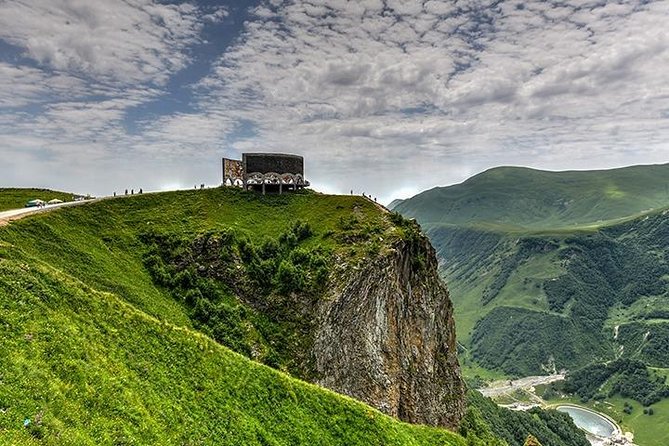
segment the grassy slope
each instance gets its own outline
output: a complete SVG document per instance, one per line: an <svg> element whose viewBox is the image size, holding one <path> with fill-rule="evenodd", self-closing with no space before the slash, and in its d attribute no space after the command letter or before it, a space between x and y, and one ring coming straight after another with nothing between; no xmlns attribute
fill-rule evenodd
<svg viewBox="0 0 669 446"><path fill-rule="evenodd" d="M568 227L575 225L583 225L625 217L669 204L669 164L664 165L638 166L612 170L551 172L515 167L500 167L481 173L458 185L431 189L402 202L394 209L404 215L414 217L423 224L468 224L486 222L520 228L530 228L534 229Z"/></svg>
<svg viewBox="0 0 669 446"><path fill-rule="evenodd" d="M47 190L49 189L5 188L0 188L0 212L7 210L22 208L29 201L35 199L40 199L48 202L53 199L59 199L63 201L72 201L72 193Z"/></svg>
<svg viewBox="0 0 669 446"><path fill-rule="evenodd" d="M489 282L489 278L470 282L451 279L447 279L454 301L459 341L467 345L469 344L475 323L497 306L505 306L525 308L535 311L548 311L548 307L542 287L537 285L545 280L561 275L562 271L558 264L550 255L545 256L539 256L531 262L524 263L509 279L506 285L500 292L492 305L481 306L480 298Z"/></svg>
<svg viewBox="0 0 669 446"><path fill-rule="evenodd" d="M369 201L357 197L304 195L264 197L242 193L236 190L210 189L206 190L149 194L118 198L23 219L3 229L0 233L0 239L15 246L28 259L47 262L80 279L85 283L98 289L115 293L147 313L181 325L188 324L183 312L166 293L156 288L142 263L142 257L146 248L138 239L138 235L150 230L188 234L195 234L210 229L232 228L257 240L267 236L276 237L298 218L309 222L319 237L312 240L326 246L335 247L332 239L321 237L329 230L335 230L341 218L349 218L355 208L355 213L371 224L384 225L381 215Z"/></svg>
<svg viewBox="0 0 669 446"><path fill-rule="evenodd" d="M518 307L536 311L549 311L546 297L541 283L564 274L564 268L555 253L535 254L530 261L521 262L512 272L494 300L489 305L482 305L481 299L485 291L499 275L501 266L506 258L512 257L519 234L510 235L505 232L490 231L489 229L450 227L447 231L442 228L431 228L428 233L442 261L441 274L449 285L455 309L457 336L460 343L469 346L475 323L498 306ZM523 231L523 236L532 236L533 232Z"/></svg>
<svg viewBox="0 0 669 446"><path fill-rule="evenodd" d="M136 238L145 228L187 232L231 226L251 237L276 236L296 219L307 219L321 237L352 212L371 223L382 224L383 217L370 202L354 197L299 195L288 197L261 197L232 190L215 189L120 198L22 219L0 230L0 290L1 356L0 375L4 385L0 387L0 432L6 444L270 444L463 444L461 438L446 431L402 424L356 401L299 381L241 357L188 328L188 319L181 307L153 284L141 262L142 248ZM42 413L42 426L32 429L22 428L24 418L34 418ZM326 237L318 242L336 248L334 241Z"/></svg>
<svg viewBox="0 0 669 446"><path fill-rule="evenodd" d="M235 354L200 334L152 318L112 294L95 291L55 268L3 259L0 263L0 296L3 330L0 336L3 361L0 370L4 384L0 389L0 404L4 411L0 421L3 444L165 444L321 444L325 445L376 444L464 444L460 438L446 431L403 424L353 400L299 381ZM41 413L41 427L23 429L24 418L34 419Z"/></svg>
<svg viewBox="0 0 669 446"><path fill-rule="evenodd" d="M564 274L564 263L552 253L533 255L530 261L521 262L509 277L492 304L481 307L481 296L499 274L504 258L513 254L512 242L522 237L548 237L567 238L595 233L604 227L622 224L657 213L648 209L666 207L669 203L669 164L596 171L549 172L517 167L500 167L481 173L458 185L428 190L402 202L394 209L407 216L416 217L426 230L442 259L447 261L442 271L451 291L454 302L459 341L468 346L475 323L495 307L505 305L544 312L548 307L541 283ZM633 312L622 309L617 313L623 324L633 319ZM454 252L467 253L471 251L468 259L454 258ZM472 233L466 236L452 237L453 232ZM495 253L489 258L482 258L491 251Z"/></svg>
<svg viewBox="0 0 669 446"><path fill-rule="evenodd" d="M597 230L554 233L524 231L523 235L503 233L482 233L478 229L454 228L447 231L433 228L428 232L443 260L442 272L449 286L454 303L459 342L469 348L476 323L498 307L520 308L531 311L527 316L538 318L572 317L573 301L569 301L562 311L550 310L545 288L548 283L562 276L577 280L562 254L571 249L584 249L590 239L605 240L594 257L611 256L611 270L607 271L607 262L599 264L597 272L586 279L602 278L610 280L624 277L619 272L633 266L636 261L666 264L667 251L663 244L666 237L666 210L658 210L639 218L608 226L602 226ZM655 324L660 334L668 322L669 306L667 278L661 279L654 276L642 277L644 270L627 274L627 285L621 291L621 296L650 279L664 282L662 294L642 296L630 305L616 304L610 307L600 337L612 340L614 327L619 325L621 332L620 344L625 345L624 354L646 360L650 358L641 341L643 325L632 323ZM518 250L518 242L526 239L539 240L554 243L555 249L534 252L511 267L511 271L497 295L488 303L483 303L482 298L502 275L505 266ZM615 355L619 345L604 346L605 350L611 348L610 354ZM608 292L602 288L600 293L603 300ZM629 258L622 257L621 253L629 254ZM465 366L470 362L464 357ZM574 257L569 255L570 263Z"/></svg>
<svg viewBox="0 0 669 446"><path fill-rule="evenodd" d="M552 253L535 253L531 258L516 268L499 294L490 304L481 307L481 295L492 280L498 270L496 265L485 275L472 274L472 279L464 280L459 276L457 267L444 269L454 302L456 323L459 330L458 339L471 349L469 342L475 323L497 307L504 306L534 310L542 313L533 313L537 319L548 313L545 308L546 297L542 287L537 288L536 284L567 273L563 263ZM615 326L619 327L619 339L613 345L612 357L624 347L622 354L644 360L666 361L665 356L647 355L648 341L643 341L643 333L659 333L655 328L668 327L669 321L664 317L648 318L649 314L662 312L669 315L669 294L659 296L645 296L628 306L618 304L612 307L605 322L601 336L612 341ZM589 402L588 406L608 414L620 422L622 428L635 434L635 443L644 446L664 446L669 440L666 427L669 422L669 398L652 405L655 412L653 416L644 415L640 403L632 402L635 409L630 416L622 411L625 400L618 395L601 402ZM647 246L646 236L659 241L658 234L650 231L643 225L653 225L666 219L667 211L660 211L616 225L598 228L604 231L620 232L620 228L627 228L619 238L642 247ZM484 378L496 378L493 374L477 365L469 355L461 355L464 376L478 375ZM648 247L649 256L666 257L668 252ZM562 234L577 237L598 231L580 231ZM495 253L493 257L507 258L511 255L503 249ZM568 336L564 344L573 345L578 338ZM501 238L517 239L517 234L500 234ZM576 404L582 404L578 398L565 399ZM477 271L486 273L485 268Z"/></svg>

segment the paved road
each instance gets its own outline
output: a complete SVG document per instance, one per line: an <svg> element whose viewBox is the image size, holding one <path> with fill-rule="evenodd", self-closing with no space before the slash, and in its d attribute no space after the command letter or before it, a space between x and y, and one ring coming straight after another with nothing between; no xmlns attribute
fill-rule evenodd
<svg viewBox="0 0 669 446"><path fill-rule="evenodd" d="M43 208L33 207L10 210L0 212L0 226L4 225L14 220L17 220L26 216L39 213L51 211L58 208L81 205L102 200L109 197L101 198L88 200L76 201L61 203L59 204L47 205Z"/></svg>
<svg viewBox="0 0 669 446"><path fill-rule="evenodd" d="M511 393L519 389L529 389L538 385L552 383L552 382L564 380L565 376L564 374L554 374L556 375L540 376L532 376L510 381L507 380L494 382L488 387L478 389L484 396L491 397L498 396Z"/></svg>

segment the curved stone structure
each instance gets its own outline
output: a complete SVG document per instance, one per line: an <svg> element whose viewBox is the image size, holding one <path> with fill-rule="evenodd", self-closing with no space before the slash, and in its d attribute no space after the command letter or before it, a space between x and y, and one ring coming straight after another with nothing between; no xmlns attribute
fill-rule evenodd
<svg viewBox="0 0 669 446"><path fill-rule="evenodd" d="M264 194L268 190L282 192L286 190L293 190L309 186L309 182L304 179L304 158L298 155L275 153L242 153L242 160L223 159L223 184L235 186L240 185L246 189L261 190Z"/></svg>

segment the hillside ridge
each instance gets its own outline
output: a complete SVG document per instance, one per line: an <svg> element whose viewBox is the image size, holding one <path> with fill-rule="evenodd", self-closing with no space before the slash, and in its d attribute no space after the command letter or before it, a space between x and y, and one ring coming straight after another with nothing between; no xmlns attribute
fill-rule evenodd
<svg viewBox="0 0 669 446"><path fill-rule="evenodd" d="M432 188L398 204L394 209L407 216L416 218L422 225L453 224L492 224L521 229L544 229L588 225L627 217L654 209L669 206L669 164L634 166L616 169L589 171L546 171L522 167L497 167L478 174L457 185Z"/></svg>

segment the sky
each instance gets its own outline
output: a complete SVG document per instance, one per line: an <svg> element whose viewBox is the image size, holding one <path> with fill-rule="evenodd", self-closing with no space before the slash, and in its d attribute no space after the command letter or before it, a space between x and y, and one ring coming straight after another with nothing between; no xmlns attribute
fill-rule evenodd
<svg viewBox="0 0 669 446"><path fill-rule="evenodd" d="M172 1L136 0L0 0L0 187L45 187L104 196L127 189L162 190L221 184L221 157L239 158L242 152L283 152L304 155L307 177L315 189L330 193L364 192L386 203L435 186L457 183L476 173L498 165L519 165L551 170L589 169L669 162L669 1L376 0Z"/></svg>

